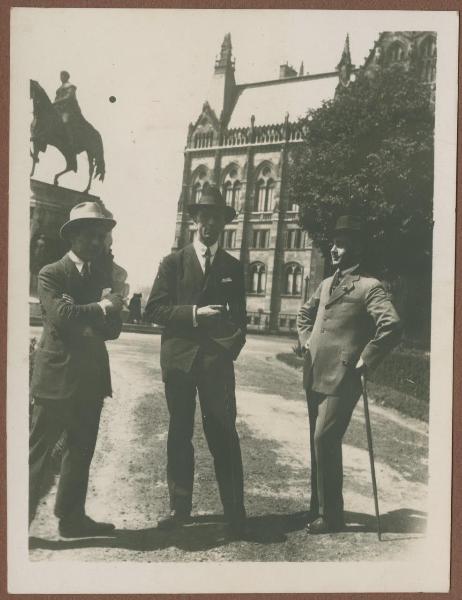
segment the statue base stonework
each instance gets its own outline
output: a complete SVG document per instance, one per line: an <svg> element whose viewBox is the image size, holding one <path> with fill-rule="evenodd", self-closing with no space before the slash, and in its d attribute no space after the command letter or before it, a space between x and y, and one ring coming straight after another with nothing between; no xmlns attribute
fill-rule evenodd
<svg viewBox="0 0 462 600"><path fill-rule="evenodd" d="M103 206L102 202L99 197L89 194L31 179L30 220L30 314L31 318L36 317L41 318L40 308L37 298L37 274L44 265L58 260L68 251L68 245L61 239L59 234L61 226L68 220L70 211L74 206L82 202L94 201Z"/></svg>

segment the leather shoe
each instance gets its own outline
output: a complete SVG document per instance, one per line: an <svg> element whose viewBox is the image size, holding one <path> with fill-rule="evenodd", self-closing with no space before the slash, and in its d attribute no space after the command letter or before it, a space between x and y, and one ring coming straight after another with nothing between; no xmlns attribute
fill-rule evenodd
<svg viewBox="0 0 462 600"><path fill-rule="evenodd" d="M307 529L310 534L323 534L339 532L344 528L345 524L343 519L329 520L321 516L315 520L308 524Z"/></svg>
<svg viewBox="0 0 462 600"><path fill-rule="evenodd" d="M173 510L167 515L158 519L157 526L158 529L169 530L179 527L192 522L192 519L190 515L190 512L178 511Z"/></svg>
<svg viewBox="0 0 462 600"><path fill-rule="evenodd" d="M112 523L97 522L86 515L77 518L61 519L59 523L59 533L62 537L69 538L103 536L109 535L114 531L115 527Z"/></svg>

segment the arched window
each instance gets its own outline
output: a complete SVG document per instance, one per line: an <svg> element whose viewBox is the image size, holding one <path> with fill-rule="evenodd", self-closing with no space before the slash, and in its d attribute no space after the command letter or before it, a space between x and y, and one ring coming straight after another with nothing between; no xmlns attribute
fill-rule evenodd
<svg viewBox="0 0 462 600"><path fill-rule="evenodd" d="M232 207L236 210L239 210L240 206L240 195L241 185L239 180L237 179L238 175L237 168L233 166L227 173L223 182L222 191L227 205Z"/></svg>
<svg viewBox="0 0 462 600"><path fill-rule="evenodd" d="M226 181L223 187L223 195L228 206L233 206L233 187L231 181L227 180L229 181Z"/></svg>
<svg viewBox="0 0 462 600"><path fill-rule="evenodd" d="M197 203L200 199L203 191L205 191L209 185L207 178L207 172L206 167L201 167L196 173L193 179L193 183L191 189L191 199L192 203Z"/></svg>
<svg viewBox="0 0 462 600"><path fill-rule="evenodd" d="M400 42L396 42L392 43L388 50L388 57L390 62L399 62L405 59L405 51L403 46Z"/></svg>
<svg viewBox="0 0 462 600"><path fill-rule="evenodd" d="M202 186L200 182L196 182L193 186L192 191L192 203L198 203L201 197L202 191Z"/></svg>
<svg viewBox="0 0 462 600"><path fill-rule="evenodd" d="M436 40L432 35L424 39L421 44L419 49L421 62L421 76L424 82L434 82L436 77L436 56L437 52L436 45Z"/></svg>
<svg viewBox="0 0 462 600"><path fill-rule="evenodd" d="M250 265L249 270L249 287L251 293L262 294L265 292L266 284L266 268L264 264L259 262L255 262Z"/></svg>
<svg viewBox="0 0 462 600"><path fill-rule="evenodd" d="M275 180L271 177L272 173L270 166L265 166L261 171L260 177L258 179L255 187L254 208L254 212L268 212L273 210L273 194L275 186Z"/></svg>
<svg viewBox="0 0 462 600"><path fill-rule="evenodd" d="M303 270L300 264L295 263L291 263L286 265L285 272L285 279L284 286L285 294L295 296L301 296L302 290L302 280Z"/></svg>

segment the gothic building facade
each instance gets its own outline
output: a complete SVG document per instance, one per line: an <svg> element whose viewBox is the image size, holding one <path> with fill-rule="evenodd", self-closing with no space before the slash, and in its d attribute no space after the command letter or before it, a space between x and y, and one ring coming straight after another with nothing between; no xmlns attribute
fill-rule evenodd
<svg viewBox="0 0 462 600"><path fill-rule="evenodd" d="M298 72L287 64L281 65L278 79L237 85L230 34L226 34L215 63L214 74L200 116L189 127L185 152L182 186L177 215L174 249L178 249L194 239L196 228L184 207L191 202L197 201L206 186L215 185L221 189L227 203L236 209L237 215L233 222L226 226L221 242L223 248L243 262L247 281L247 302L249 327L255 329L290 331L296 329L296 316L300 306L316 288L324 275L323 259L298 223L298 205L288 203L287 181L291 150L304 141L299 120L308 110L321 106L322 102L333 98L339 86L347 86L355 69L351 62L348 36L340 61L335 70L313 75L304 73L303 62ZM425 44L424 74L434 81L434 69L431 60L436 61L436 39L433 34L402 32L381 34L364 65L372 72L383 60L382 52L392 60L409 60L415 44ZM426 41L429 35L434 45Z"/></svg>

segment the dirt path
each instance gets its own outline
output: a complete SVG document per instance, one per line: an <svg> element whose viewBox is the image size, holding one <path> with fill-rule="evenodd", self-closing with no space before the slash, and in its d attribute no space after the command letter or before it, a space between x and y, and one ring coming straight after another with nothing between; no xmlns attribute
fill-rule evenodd
<svg viewBox="0 0 462 600"><path fill-rule="evenodd" d="M428 431L424 424L401 416L394 411L372 406L372 413L381 509L386 542L379 543L373 530L374 522L367 449L362 410L358 405L345 440L344 462L345 478L345 500L349 530L341 534L311 537L303 531L309 499L309 446L307 412L299 373L275 359L275 353L290 350L291 340L252 336L237 364L239 430L245 471L246 505L254 534L252 541L229 543L224 536L220 505L211 461L199 419L196 414L196 472L194 498L195 523L174 534L156 531L157 516L166 510L168 502L165 475L167 415L159 367L159 336L124 333L119 341L109 343L115 392L105 405L96 454L93 462L87 510L94 518L112 520L118 528L115 537L80 540L61 540L52 513L54 490L45 499L31 530L31 560L136 561L206 561L235 560L246 561L365 560L402 558L419 551L425 525Z"/></svg>

